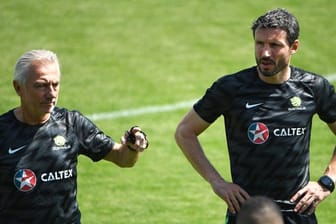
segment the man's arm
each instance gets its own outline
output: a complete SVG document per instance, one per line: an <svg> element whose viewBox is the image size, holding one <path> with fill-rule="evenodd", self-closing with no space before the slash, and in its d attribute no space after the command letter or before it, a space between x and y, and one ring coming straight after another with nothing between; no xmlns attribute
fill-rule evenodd
<svg viewBox="0 0 336 224"><path fill-rule="evenodd" d="M327 175L333 179L335 183L336 177L336 146L335 146L332 157L328 166L327 167L326 172L325 170L325 175ZM331 129L335 136L336 136L336 122L333 123L329 124L328 125L330 129Z"/></svg>
<svg viewBox="0 0 336 224"><path fill-rule="evenodd" d="M148 146L148 141L145 133L141 131L142 130L138 127L134 127L127 131L121 140L121 144L116 142L110 152L106 155L104 159L112 162L121 167L130 167L134 166L138 159L139 155L139 153L145 150ZM133 140L129 140L129 135L133 135Z"/></svg>
<svg viewBox="0 0 336 224"><path fill-rule="evenodd" d="M246 192L237 185L227 182L223 179L219 173L213 166L206 156L198 139L198 136L210 126L210 124L202 119L196 112L192 109L182 120L177 127L175 134L175 138L178 145L181 149L185 156L189 161L197 172L208 182L210 183L215 193L220 197L227 203L229 209L233 214L239 211L241 205L249 196Z"/></svg>
<svg viewBox="0 0 336 224"><path fill-rule="evenodd" d="M306 212L306 211L309 207L309 212L307 213L312 213L316 208L318 204L331 194L331 192L327 189L326 188L321 186L318 182L309 182L308 185L303 188L296 193L291 199L292 202L299 200L294 210L300 213ZM332 179L334 183L336 179L336 146L335 146L331 159L325 171L324 175L326 175ZM328 125L332 132L336 135L336 122L335 122L328 124Z"/></svg>

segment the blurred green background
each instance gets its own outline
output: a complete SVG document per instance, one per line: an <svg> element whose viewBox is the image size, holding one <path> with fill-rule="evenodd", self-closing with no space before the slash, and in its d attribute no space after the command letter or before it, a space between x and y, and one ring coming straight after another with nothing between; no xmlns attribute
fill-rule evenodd
<svg viewBox="0 0 336 224"><path fill-rule="evenodd" d="M336 1L329 0L281 1L243 1L197 0L193 1L173 0L134 0L68 1L9 0L0 2L0 114L18 105L19 101L12 87L13 68L17 59L27 50L43 48L53 50L58 54L62 67L62 80L59 106L79 110L86 115L134 110L156 106L162 109L163 105L176 106L179 102L192 101L202 96L206 88L218 77L255 64L252 34L250 27L253 20L266 11L276 7L285 8L296 15L301 25L300 48L292 60L293 65L324 75L336 74L336 53L333 49L336 45L336 29L334 15L336 8ZM201 224L224 223L226 205L212 191L210 186L193 170L176 145L173 136L177 124L188 110L189 105L175 110L96 120L97 125L116 140L133 124L140 125L150 136L150 148L141 157L137 165L131 169L122 169L105 161L95 163L82 156L79 161L78 196L83 224L97 224L192 223ZM311 176L314 181L322 174L331 156L336 139L324 124L315 118L312 137ZM223 120L219 119L201 137L206 153L225 178L230 178L226 144L224 137ZM318 207L317 214L321 224L330 224L334 222L336 205L334 196L330 196Z"/></svg>

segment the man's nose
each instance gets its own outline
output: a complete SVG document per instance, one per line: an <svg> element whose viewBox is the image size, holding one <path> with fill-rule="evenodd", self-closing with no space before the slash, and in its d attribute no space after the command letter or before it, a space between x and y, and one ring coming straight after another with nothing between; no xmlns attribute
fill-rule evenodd
<svg viewBox="0 0 336 224"><path fill-rule="evenodd" d="M264 46L262 50L262 57L270 57L271 55L270 51L271 53L271 51L269 47L268 46Z"/></svg>
<svg viewBox="0 0 336 224"><path fill-rule="evenodd" d="M59 87L55 87L53 84L49 84L51 85L48 85L47 92L47 96L53 98L55 98L57 96L58 88Z"/></svg>
<svg viewBox="0 0 336 224"><path fill-rule="evenodd" d="M270 57L271 55L271 47L266 44L265 44L262 49L261 54L262 57Z"/></svg>

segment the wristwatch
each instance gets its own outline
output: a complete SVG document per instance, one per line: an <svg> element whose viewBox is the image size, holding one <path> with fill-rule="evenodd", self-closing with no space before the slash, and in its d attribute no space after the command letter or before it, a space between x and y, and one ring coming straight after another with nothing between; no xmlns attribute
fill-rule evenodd
<svg viewBox="0 0 336 224"><path fill-rule="evenodd" d="M335 186L334 182L329 176L325 175L321 177L320 177L318 181L319 184L323 187L328 190L332 193L334 190Z"/></svg>

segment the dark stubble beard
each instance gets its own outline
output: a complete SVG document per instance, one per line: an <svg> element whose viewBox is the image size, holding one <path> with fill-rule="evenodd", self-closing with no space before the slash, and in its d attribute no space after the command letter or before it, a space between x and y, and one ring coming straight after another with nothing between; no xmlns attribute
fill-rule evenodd
<svg viewBox="0 0 336 224"><path fill-rule="evenodd" d="M264 57L259 60L256 57L257 68L258 66L258 71L263 75L267 77L269 77L273 76L277 74L286 68L289 65L284 61L282 60L277 64L272 60L269 58ZM264 62L271 63L272 63L274 67L274 69L270 70L262 70L260 65Z"/></svg>

